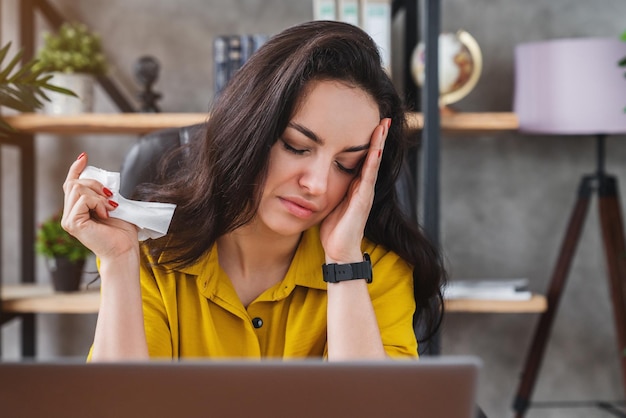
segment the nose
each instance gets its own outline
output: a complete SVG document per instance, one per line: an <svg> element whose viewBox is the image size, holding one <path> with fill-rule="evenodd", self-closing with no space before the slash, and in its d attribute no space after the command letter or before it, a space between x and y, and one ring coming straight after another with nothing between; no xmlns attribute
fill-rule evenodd
<svg viewBox="0 0 626 418"><path fill-rule="evenodd" d="M323 158L317 158L306 166L304 168L299 179L299 185L307 190L308 193L312 195L321 195L327 191L328 184L331 166L331 163Z"/></svg>

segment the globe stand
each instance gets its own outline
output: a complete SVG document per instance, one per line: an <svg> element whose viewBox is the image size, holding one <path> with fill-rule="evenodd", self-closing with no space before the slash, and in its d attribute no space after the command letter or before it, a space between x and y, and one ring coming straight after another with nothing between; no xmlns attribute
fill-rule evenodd
<svg viewBox="0 0 626 418"><path fill-rule="evenodd" d="M447 105L441 105L440 108L440 115L443 116L451 116L460 113L458 110L451 106Z"/></svg>
<svg viewBox="0 0 626 418"><path fill-rule="evenodd" d="M514 402L513 408L517 418L522 418L529 406L533 389L542 360L558 306L581 233L592 193L596 191L599 197L599 214L609 277L610 289L618 343L618 353L620 359L623 390L626 395L626 248L618 192L618 185L616 177L606 174L604 170L605 162L605 135L598 135L596 139L597 151L597 170L595 174L583 176L579 187L577 200L570 218L567 229L547 293L548 308L541 316L526 358L521 380ZM614 416L626 417L626 413Z"/></svg>

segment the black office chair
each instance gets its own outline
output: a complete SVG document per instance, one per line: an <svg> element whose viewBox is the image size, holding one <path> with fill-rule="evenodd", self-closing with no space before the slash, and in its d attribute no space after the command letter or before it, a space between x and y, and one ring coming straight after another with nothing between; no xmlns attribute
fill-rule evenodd
<svg viewBox="0 0 626 418"><path fill-rule="evenodd" d="M186 144L193 140L202 138L204 133L204 124L198 124L179 128L172 128L156 131L143 136L130 150L125 157L121 169L121 176L120 193L127 198L132 198L137 186L143 183L153 183L157 178L162 166L163 157L176 148ZM176 168L176 164L170 164L166 172L173 172Z"/></svg>

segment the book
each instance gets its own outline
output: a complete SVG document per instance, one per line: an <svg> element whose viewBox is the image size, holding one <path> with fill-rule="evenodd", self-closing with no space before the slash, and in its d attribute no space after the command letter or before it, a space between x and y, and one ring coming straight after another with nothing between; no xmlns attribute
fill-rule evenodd
<svg viewBox="0 0 626 418"><path fill-rule="evenodd" d="M269 41L269 35L265 34L254 34L252 35L254 48L255 51L259 49L268 39Z"/></svg>
<svg viewBox="0 0 626 418"><path fill-rule="evenodd" d="M220 94L234 75L247 61L268 39L268 35L262 34L244 34L242 35L220 35L214 38L213 45L214 90L215 97L219 96Z"/></svg>
<svg viewBox="0 0 626 418"><path fill-rule="evenodd" d="M359 5L357 0L339 0L339 20L348 23L359 26Z"/></svg>
<svg viewBox="0 0 626 418"><path fill-rule="evenodd" d="M313 0L313 10L314 20L336 20L337 14L335 0Z"/></svg>
<svg viewBox="0 0 626 418"><path fill-rule="evenodd" d="M469 280L452 280L447 283L442 290L445 299L472 299L495 300L531 300L532 294L528 289L528 279L497 279Z"/></svg>
<svg viewBox="0 0 626 418"><path fill-rule="evenodd" d="M378 47L383 65L389 74L391 71L391 31L392 15L391 0L313 0L314 20L337 20L352 24L361 28L370 35Z"/></svg>
<svg viewBox="0 0 626 418"><path fill-rule="evenodd" d="M391 68L391 0L360 0L363 17L362 28L370 35L377 45L379 49L384 67L390 72Z"/></svg>
<svg viewBox="0 0 626 418"><path fill-rule="evenodd" d="M228 38L228 62L227 77L229 81L236 72L243 64L242 59L242 42L243 36L235 35L229 35Z"/></svg>
<svg viewBox="0 0 626 418"><path fill-rule="evenodd" d="M217 97L225 87L229 79L228 70L229 66L228 59L228 53L229 45L227 36L218 36L214 39L213 46L213 55L214 87L214 93Z"/></svg>

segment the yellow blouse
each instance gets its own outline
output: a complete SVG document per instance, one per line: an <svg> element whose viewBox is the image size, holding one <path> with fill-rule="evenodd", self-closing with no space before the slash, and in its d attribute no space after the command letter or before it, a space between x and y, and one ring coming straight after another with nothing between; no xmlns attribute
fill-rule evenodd
<svg viewBox="0 0 626 418"><path fill-rule="evenodd" d="M223 358L286 358L325 357L327 348L326 340L327 304L326 283L322 280L321 267L325 258L317 227L305 232L284 280L264 292L246 308L239 299L228 277L219 265L216 244L197 264L177 270L168 270L150 265L153 261L145 252L140 273L145 327L150 356L157 358L196 358L200 357ZM364 239L363 250L370 254L373 267L373 283L368 285L385 349L388 355L395 357L417 357L417 344L412 325L412 316L415 309L413 294L412 268L396 254Z"/></svg>

